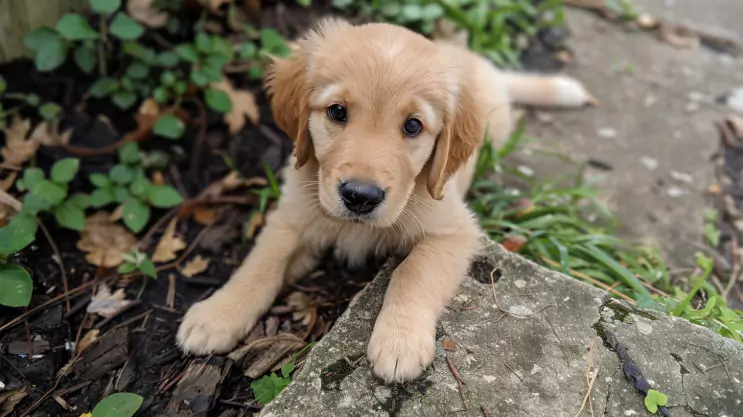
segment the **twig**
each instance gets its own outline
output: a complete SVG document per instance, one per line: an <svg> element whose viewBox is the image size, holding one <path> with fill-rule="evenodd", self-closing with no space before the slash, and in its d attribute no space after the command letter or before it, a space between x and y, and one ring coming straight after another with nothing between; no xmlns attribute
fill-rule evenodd
<svg viewBox="0 0 743 417"><path fill-rule="evenodd" d="M58 302L66 297L77 293L88 288L98 281L94 280L83 284L63 294L57 296L24 313L0 327L0 333L16 325L28 317L39 312L49 306Z"/></svg>
<svg viewBox="0 0 743 417"><path fill-rule="evenodd" d="M127 326L132 323L142 318L147 319L150 314L151 314L153 310L149 309L151 310L149 310L130 319L116 325L111 328L110 331L123 327Z"/></svg>
<svg viewBox="0 0 743 417"><path fill-rule="evenodd" d="M484 407L485 406L481 406L480 408L483 414L483 417L489 417L489 416L487 412Z"/></svg>
<svg viewBox="0 0 743 417"><path fill-rule="evenodd" d="M166 304L170 309L174 309L175 300L176 292L176 277L172 272L168 277L169 284L168 291L166 297Z"/></svg>
<svg viewBox="0 0 743 417"><path fill-rule="evenodd" d="M581 406L575 417L577 417L581 414L585 407L586 403L590 398L591 393L595 382L598 378L599 368L596 368L591 379L591 369L593 366L593 352L595 341L595 339L592 339L591 344L589 348L588 360L588 364L587 369L585 374L587 386L588 386L586 394L584 398ZM591 413L593 416L592 402L591 404Z"/></svg>
<svg viewBox="0 0 743 417"><path fill-rule="evenodd" d="M63 263L61 254L57 246L48 230L44 224L40 220L36 220L39 226L46 237L54 253L55 257L54 259L58 266L60 270L64 293L67 294L68 290L68 279L65 268ZM68 294L65 297L66 312L69 312L71 308L70 300Z"/></svg>
<svg viewBox="0 0 743 417"><path fill-rule="evenodd" d="M446 357L446 361L457 383L460 396L465 410L469 409L463 388L463 383L460 375L447 353Z"/></svg>
<svg viewBox="0 0 743 417"><path fill-rule="evenodd" d="M511 368L508 364L504 362L504 365L520 380L523 384L523 378Z"/></svg>
<svg viewBox="0 0 743 417"><path fill-rule="evenodd" d="M567 269L570 274L589 282L625 300L630 302L635 303L635 300L628 296L612 288L606 284L595 279L583 273L576 271L572 269ZM558 268L561 266L558 263L544 256L541 256L541 260L553 267Z"/></svg>

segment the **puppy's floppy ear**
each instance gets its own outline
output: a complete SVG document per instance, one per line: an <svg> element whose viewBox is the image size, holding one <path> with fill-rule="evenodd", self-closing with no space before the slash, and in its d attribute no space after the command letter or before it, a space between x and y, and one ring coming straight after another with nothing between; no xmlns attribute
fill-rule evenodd
<svg viewBox="0 0 743 417"><path fill-rule="evenodd" d="M289 58L275 58L273 63L268 67L264 82L267 93L270 98L271 109L276 123L295 142L296 169L300 168L312 158L314 152L309 134L309 121L310 111L308 103L311 90L309 83L307 71L308 61L307 50L296 50Z"/></svg>
<svg viewBox="0 0 743 417"><path fill-rule="evenodd" d="M477 150L483 141L487 124L487 113L477 106L477 102L472 95L471 87L462 86L457 102L456 109L444 121L444 125L436 143L427 180L427 187L430 194L434 199L439 200L443 199L443 189L449 177L459 170Z"/></svg>

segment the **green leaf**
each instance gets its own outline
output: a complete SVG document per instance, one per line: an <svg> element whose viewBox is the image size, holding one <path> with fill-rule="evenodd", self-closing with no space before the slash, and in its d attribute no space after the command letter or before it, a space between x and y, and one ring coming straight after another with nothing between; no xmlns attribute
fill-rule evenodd
<svg viewBox="0 0 743 417"><path fill-rule="evenodd" d="M126 91L120 91L113 94L112 99L115 105L121 109L125 110L131 107L135 102L137 98L136 94L132 92Z"/></svg>
<svg viewBox="0 0 743 417"><path fill-rule="evenodd" d="M95 208L100 208L112 203L115 199L113 189L109 188L98 188L93 191L90 196L90 205Z"/></svg>
<svg viewBox="0 0 743 417"><path fill-rule="evenodd" d="M149 65L154 65L156 62L157 54L155 50L151 48L145 46L135 41L125 41L122 48L125 53L130 55L140 60Z"/></svg>
<svg viewBox="0 0 743 417"><path fill-rule="evenodd" d="M721 232L714 223L709 222L704 224L703 233L708 242L711 246L715 248L719 246L720 240Z"/></svg>
<svg viewBox="0 0 743 417"><path fill-rule="evenodd" d="M22 212L34 216L38 214L39 212L49 210L50 204L41 197L35 194L31 193L27 193L23 198L23 205Z"/></svg>
<svg viewBox="0 0 743 417"><path fill-rule="evenodd" d="M211 52L219 55L226 59L227 61L231 61L234 57L234 53L232 45L225 39L219 36L213 36L211 42L212 40L212 45Z"/></svg>
<svg viewBox="0 0 743 417"><path fill-rule="evenodd" d="M68 198L67 201L68 202L83 210L87 209L91 204L91 198L89 195L82 193L75 193Z"/></svg>
<svg viewBox="0 0 743 417"><path fill-rule="evenodd" d="M170 68L175 67L179 63L180 59L179 55L175 52L171 51L164 51L159 54L156 59L157 64L163 67Z"/></svg>
<svg viewBox="0 0 743 417"><path fill-rule="evenodd" d="M65 187L49 180L42 180L31 189L31 192L39 197L47 203L54 206L62 202L68 194Z"/></svg>
<svg viewBox="0 0 743 417"><path fill-rule="evenodd" d="M121 274L127 274L133 272L137 269L137 265L133 263L129 262L124 262L118 267L117 271Z"/></svg>
<svg viewBox="0 0 743 417"><path fill-rule="evenodd" d="M175 47L175 52L182 58L188 62L193 63L197 63L199 59L199 53L195 46L190 44L182 44Z"/></svg>
<svg viewBox="0 0 743 417"><path fill-rule="evenodd" d="M110 14L116 11L121 7L121 0L90 0L90 4L92 9L96 12L102 14Z"/></svg>
<svg viewBox="0 0 743 417"><path fill-rule="evenodd" d="M176 94L181 95L186 93L188 87L186 83L182 81L179 81L174 84L173 89L174 90Z"/></svg>
<svg viewBox="0 0 743 417"><path fill-rule="evenodd" d="M75 48L74 57L75 62L80 69L86 73L90 74L94 69L97 61L97 57L95 51L91 48L84 45L80 45Z"/></svg>
<svg viewBox="0 0 743 417"><path fill-rule="evenodd" d="M260 36L261 46L264 51L272 55L283 57L288 55L291 53L291 49L289 48L285 39L279 32L271 28L270 28L260 30Z"/></svg>
<svg viewBox="0 0 743 417"><path fill-rule="evenodd" d="M0 266L0 305L4 305L10 307L26 307L30 304L33 288L33 283L30 275L26 269L21 266L16 264L9 263Z"/></svg>
<svg viewBox="0 0 743 417"><path fill-rule="evenodd" d="M645 405L648 411L652 413L657 413L658 409L658 406L666 406L668 399L666 395L650 388L645 398Z"/></svg>
<svg viewBox="0 0 743 417"><path fill-rule="evenodd" d="M57 104L52 102L48 102L41 106L38 110L39 115L45 120L49 121L54 119L58 117L62 110L61 106Z"/></svg>
<svg viewBox="0 0 743 417"><path fill-rule="evenodd" d="M99 188L105 188L110 187L112 183L108 176L98 173L94 173L89 176L90 182L95 186Z"/></svg>
<svg viewBox="0 0 743 417"><path fill-rule="evenodd" d="M130 199L123 205L123 222L132 232L138 233L148 224L150 217L150 208L137 199Z"/></svg>
<svg viewBox="0 0 743 417"><path fill-rule="evenodd" d="M152 260L147 257L140 263L139 269L144 275L153 278L157 279L157 271L155 266Z"/></svg>
<svg viewBox="0 0 743 417"><path fill-rule="evenodd" d="M176 81L176 77L174 73L169 71L166 71L161 74L160 81L163 85L168 86L168 87L173 85Z"/></svg>
<svg viewBox="0 0 743 417"><path fill-rule="evenodd" d="M312 0L297 0L297 3L302 6L304 7L308 7L312 4Z"/></svg>
<svg viewBox="0 0 743 417"><path fill-rule="evenodd" d="M165 185L151 186L148 192L148 199L151 205L158 208L170 208L178 205L182 203L183 199L176 189L171 186Z"/></svg>
<svg viewBox="0 0 743 417"><path fill-rule="evenodd" d="M40 102L40 98L37 94L33 93L31 93L26 96L26 100L27 104L34 107L38 106Z"/></svg>
<svg viewBox="0 0 743 417"><path fill-rule="evenodd" d="M208 71L203 68L194 68L191 72L190 77L191 81L195 84L200 87L205 87L209 82L210 77L209 76Z"/></svg>
<svg viewBox="0 0 743 417"><path fill-rule="evenodd" d="M113 35L122 40L133 40L137 39L143 35L145 30L141 24L131 18L123 12L118 12L111 23L109 30Z"/></svg>
<svg viewBox="0 0 743 417"><path fill-rule="evenodd" d="M26 189L32 189L40 182L45 179L45 175L43 171L38 168L26 168L23 173L23 182Z"/></svg>
<svg viewBox="0 0 743 417"><path fill-rule="evenodd" d="M294 361L292 360L287 363L281 367L281 374L284 378L288 379L291 378L291 373L294 371L295 367Z"/></svg>
<svg viewBox="0 0 743 417"><path fill-rule="evenodd" d="M67 44L57 37L52 39L40 46L35 55L35 65L37 69L42 72L46 72L51 71L59 67L66 59L68 48Z"/></svg>
<svg viewBox="0 0 743 417"><path fill-rule="evenodd" d="M232 108L232 104L229 96L223 91L218 89L212 88L208 88L205 93L205 99L208 106L213 110L220 113L226 113L230 112Z"/></svg>
<svg viewBox="0 0 743 417"><path fill-rule="evenodd" d="M154 133L169 139L178 139L183 136L185 129L185 124L177 116L170 114L165 114L158 119L153 128Z"/></svg>
<svg viewBox="0 0 743 417"><path fill-rule="evenodd" d="M146 78L150 70L149 66L141 62L134 62L128 66L126 72L126 76L127 76L133 79L142 79Z"/></svg>
<svg viewBox="0 0 743 417"><path fill-rule="evenodd" d="M13 217L6 226L0 228L0 254L13 254L23 249L34 241L38 227L38 223L33 215L21 212Z"/></svg>
<svg viewBox="0 0 743 417"><path fill-rule="evenodd" d="M85 215L83 210L75 204L69 201L67 201L54 209L54 215L57 222L60 226L73 230L81 232L84 228L85 224Z"/></svg>
<svg viewBox="0 0 743 417"><path fill-rule="evenodd" d="M100 37L99 33L92 28L84 17L80 15L72 13L68 13L61 18L57 23L55 28L60 35L64 38L71 41L94 40Z"/></svg>
<svg viewBox="0 0 743 417"><path fill-rule="evenodd" d="M279 377L274 372L269 375L265 375L261 378L252 382L250 387L253 389L255 398L263 405L265 405L271 401L283 391L283 389L291 383L291 379L287 379Z"/></svg>
<svg viewBox="0 0 743 417"><path fill-rule="evenodd" d="M167 89L167 88L160 86L155 89L153 93L153 98L159 103L163 104L167 102L170 97L170 95Z"/></svg>
<svg viewBox="0 0 743 417"><path fill-rule="evenodd" d="M114 92L118 89L119 84L117 80L110 78L103 78L98 80L91 86L90 93L96 98L102 98L107 96Z"/></svg>
<svg viewBox="0 0 743 417"><path fill-rule="evenodd" d="M128 188L122 186L114 188L114 193L115 201L119 203L122 203L127 200L131 197L131 195Z"/></svg>
<svg viewBox="0 0 743 417"><path fill-rule="evenodd" d="M198 51L206 54L212 51L212 38L203 32L198 32L195 38L195 45Z"/></svg>
<svg viewBox="0 0 743 417"><path fill-rule="evenodd" d="M428 21L432 21L441 17L444 13L444 9L440 4L436 3L429 3L424 6L421 10L421 19Z"/></svg>
<svg viewBox="0 0 743 417"><path fill-rule="evenodd" d="M249 41L244 43L240 50L239 54L240 58L248 60L256 58L258 50L257 46L253 42Z"/></svg>
<svg viewBox="0 0 743 417"><path fill-rule="evenodd" d="M152 185L150 181L146 178L137 178L130 184L129 189L132 195L141 198L146 198L149 190Z"/></svg>
<svg viewBox="0 0 743 417"><path fill-rule="evenodd" d="M1 75L0 78L0 94L4 92L5 92L6 88L7 88L7 84L5 80ZM0 112L2 112L2 108L0 108Z"/></svg>
<svg viewBox="0 0 743 417"><path fill-rule="evenodd" d="M70 182L74 177L79 169L80 164L80 160L76 158L64 158L54 163L51 169L51 180L56 183L63 184Z"/></svg>
<svg viewBox="0 0 743 417"><path fill-rule="evenodd" d="M55 40L59 40L59 34L51 28L46 27L42 27L28 34L24 39L24 45L30 49L34 51L38 51L44 45L50 42Z"/></svg>
<svg viewBox="0 0 743 417"><path fill-rule="evenodd" d="M140 153L140 148L136 142L128 142L122 146L118 149L118 153L119 159L122 163L131 165L139 163L141 158Z"/></svg>
<svg viewBox="0 0 743 417"><path fill-rule="evenodd" d="M407 21L417 21L421 19L422 13L422 9L421 5L417 4L405 4L401 10L401 17Z"/></svg>
<svg viewBox="0 0 743 417"><path fill-rule="evenodd" d="M137 394L123 393L115 393L101 400L95 407L92 413L92 417L132 417L139 409L143 402L143 398Z"/></svg>
<svg viewBox="0 0 743 417"><path fill-rule="evenodd" d="M134 178L135 172L132 168L126 165L122 164L118 164L113 167L109 173L109 178L118 184L123 185L129 184Z"/></svg>

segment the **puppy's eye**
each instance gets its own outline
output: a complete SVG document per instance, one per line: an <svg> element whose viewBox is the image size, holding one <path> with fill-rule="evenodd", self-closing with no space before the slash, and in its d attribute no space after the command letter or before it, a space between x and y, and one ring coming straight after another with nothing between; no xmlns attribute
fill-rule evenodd
<svg viewBox="0 0 743 417"><path fill-rule="evenodd" d="M422 123L419 119L415 118L411 118L405 121L403 128L403 132L408 136L417 136L421 132L423 127Z"/></svg>
<svg viewBox="0 0 743 417"><path fill-rule="evenodd" d="M327 113L328 117L335 121L342 122L347 122L347 112L345 107L339 104L332 104L327 109Z"/></svg>

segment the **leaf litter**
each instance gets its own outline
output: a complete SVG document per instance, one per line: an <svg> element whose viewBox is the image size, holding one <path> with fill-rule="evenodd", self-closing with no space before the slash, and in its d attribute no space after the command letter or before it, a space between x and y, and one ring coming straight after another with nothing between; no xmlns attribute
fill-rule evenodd
<svg viewBox="0 0 743 417"><path fill-rule="evenodd" d="M152 262L168 262L177 259L177 253L188 247L186 243L180 236L176 235L175 231L178 220L177 218L173 218L170 222L156 248L152 258Z"/></svg>

